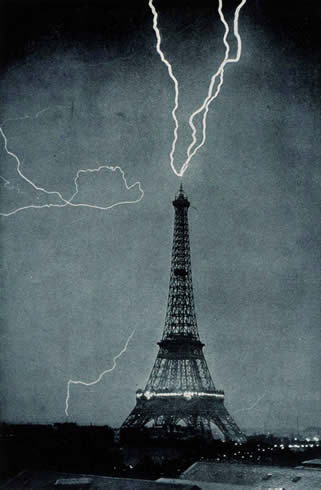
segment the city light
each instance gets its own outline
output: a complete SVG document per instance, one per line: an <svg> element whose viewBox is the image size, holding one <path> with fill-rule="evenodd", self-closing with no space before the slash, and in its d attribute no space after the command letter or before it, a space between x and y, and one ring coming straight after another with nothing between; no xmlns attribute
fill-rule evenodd
<svg viewBox="0 0 321 490"><path fill-rule="evenodd" d="M148 400L154 397L184 397L184 398L189 400L193 398L194 397L208 397L224 399L224 394L220 393L212 393L192 391L176 392L153 392L147 391L145 392L138 392L136 395L137 398L140 398L144 396Z"/></svg>

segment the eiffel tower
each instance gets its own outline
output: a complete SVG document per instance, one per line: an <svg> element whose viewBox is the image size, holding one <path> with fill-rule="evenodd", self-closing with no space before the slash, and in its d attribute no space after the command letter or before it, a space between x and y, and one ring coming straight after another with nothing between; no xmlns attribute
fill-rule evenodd
<svg viewBox="0 0 321 490"><path fill-rule="evenodd" d="M136 391L136 405L122 425L121 430L149 428L153 433L158 432L160 436L165 434L197 436L208 439L214 438L212 428L218 429L222 439L244 442L245 437L224 406L224 391L215 389L203 352L204 344L200 341L195 313L192 280L188 222L188 209L190 204L181 185L173 203L175 210L175 216L168 303L164 329L162 339L158 342L159 351L145 389Z"/></svg>

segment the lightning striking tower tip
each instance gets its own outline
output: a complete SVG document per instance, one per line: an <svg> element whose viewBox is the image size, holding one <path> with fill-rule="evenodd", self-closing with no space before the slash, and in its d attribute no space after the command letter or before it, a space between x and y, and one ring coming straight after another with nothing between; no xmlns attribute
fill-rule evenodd
<svg viewBox="0 0 321 490"><path fill-rule="evenodd" d="M241 55L242 45L238 27L240 10L245 4L247 0L241 0L235 9L233 23L233 32L237 42L237 52L235 58L229 58L230 46L227 40L229 32L229 26L223 14L223 0L218 0L218 12L220 20L224 27L224 32L223 41L225 48L225 53L224 58L218 69L211 78L208 93L201 106L192 113L189 118L189 123L192 133L192 141L188 147L186 153L186 159L178 170L175 165L174 158L178 136L179 123L176 114L179 103L179 86L177 78L174 75L172 66L165 56L161 48L161 36L158 24L158 14L153 3L153 0L149 0L149 6L153 15L153 28L157 39L156 48L161 60L167 67L169 75L174 84L175 95L174 98L174 106L172 110L172 117L174 124L173 138L170 153L170 165L175 175L179 177L183 176L191 161L198 151L206 143L206 126L209 107L212 102L219 94L224 82L224 68L229 63L235 63L239 61ZM197 115L202 115L201 128L202 126L202 139L198 143L197 131L194 120ZM216 80L218 80L218 84L216 86Z"/></svg>

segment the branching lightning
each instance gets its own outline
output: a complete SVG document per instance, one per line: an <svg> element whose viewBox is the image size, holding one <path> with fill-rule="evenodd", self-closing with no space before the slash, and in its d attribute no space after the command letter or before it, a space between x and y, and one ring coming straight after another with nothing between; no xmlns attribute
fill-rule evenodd
<svg viewBox="0 0 321 490"><path fill-rule="evenodd" d="M20 118L8 119L0 126L0 133L3 139L5 152L16 161L16 170L19 176L36 190L44 193L49 196L56 196L59 202L57 203L50 203L38 205L34 204L19 207L6 213L0 212L0 216L9 217L21 211L29 209L33 209L52 208L52 207L61 208L68 206L73 207L84 207L102 210L108 210L120 205L129 204L135 204L141 201L144 196L144 192L139 181L135 182L134 184L128 185L124 171L118 166L101 165L97 168L82 169L78 170L74 180L75 191L69 199L65 199L59 191L50 191L42 187L37 185L24 174L21 168L21 162L18 156L8 148L8 140L3 129L3 124L8 121L28 119L36 119L41 114L50 109L48 108L39 111L35 116L24 116ZM117 202L108 206L102 206L86 203L74 203L73 201L79 192L78 181L81 174L98 172L105 169L115 172L119 172L125 185L127 192L136 187L138 187L140 195L136 200L130 201L125 200ZM1 176L1 178L7 187L10 183L8 180Z"/></svg>
<svg viewBox="0 0 321 490"><path fill-rule="evenodd" d="M115 368L117 364L117 360L125 353L130 342L135 332L135 328L128 338L123 348L113 359L113 363L112 367L103 371L98 377L98 378L91 382L86 382L79 380L74 380L70 379L67 384L67 393L65 403L65 412L66 416L69 416L68 410L69 410L70 388L71 384L87 386L92 386L100 382L104 375L109 373L113 371Z"/></svg>
<svg viewBox="0 0 321 490"><path fill-rule="evenodd" d="M175 174L179 176L174 165L174 156L178 134L178 130L179 124L176 116L176 112L178 108L179 88L177 80L173 73L172 66L165 57L164 53L161 49L161 39L160 32L158 28L158 14L153 4L153 0L149 0L149 6L152 11L153 17L153 29L154 29L157 41L156 45L156 49L162 61L167 67L170 78L173 80L175 89L175 97L174 106L172 110L172 117L174 121L174 136L171 148L170 155L170 164L172 169Z"/></svg>
<svg viewBox="0 0 321 490"><path fill-rule="evenodd" d="M223 14L223 0L218 0L218 11L220 19L224 26L225 30L223 38L223 42L225 46L225 56L218 69L211 79L207 95L203 103L198 109L193 112L189 118L189 125L192 131L192 141L187 150L186 159L178 171L174 164L174 157L176 146L179 124L176 116L176 112L178 107L179 89L178 82L176 78L173 74L172 66L165 57L161 49L161 37L158 25L158 14L153 4L153 0L149 0L149 5L153 15L153 26L157 40L156 49L163 63L167 66L169 74L174 83L175 91L175 100L174 107L172 111L172 115L174 122L174 135L170 155L170 164L173 171L177 176L182 177L187 169L191 160L196 154L199 149L206 143L206 124L209 107L211 103L219 94L224 81L224 68L229 63L235 63L239 61L242 50L242 44L238 26L239 22L239 17L240 11L246 2L246 0L242 0L237 7L234 13L233 32L237 42L237 52L234 58L229 58L230 46L227 40L229 32L229 26ZM194 124L194 118L203 112L202 121L202 139L200 143L197 143L197 130ZM219 76L219 81L214 93L215 82Z"/></svg>
<svg viewBox="0 0 321 490"><path fill-rule="evenodd" d="M0 132L3 142L4 150L11 159L15 160L17 173L22 180L37 191L57 199L57 203L34 204L18 207L6 213L0 211L0 216L8 217L28 209L58 208L71 207L83 207L101 210L108 210L120 205L129 204L136 204L144 198L144 192L139 181L128 186L124 171L118 166L101 165L96 168L81 169L77 171L73 181L75 190L70 198L65 198L58 190L49 190L33 182L22 170L22 163L18 155L9 148L8 139L4 131L4 126L6 122L15 120L36 119L51 108L49 107L39 111L33 116L27 116L11 119L7 119L0 125ZM229 26L225 19L223 12L223 0L218 0L218 12L225 29L223 40L225 48L225 56L218 69L211 79L207 95L201 106L190 115L189 124L192 134L192 141L186 150L186 158L179 170L175 167L174 160L178 137L179 123L176 115L179 105L179 86L178 81L173 72L172 66L165 56L161 48L161 37L158 25L158 14L153 4L153 0L149 0L148 4L152 12L153 18L153 27L156 37L156 50L162 62L166 65L169 76L174 84L175 95L173 108L171 113L174 124L173 139L169 156L172 170L178 177L182 177L196 153L206 143L206 123L210 104L219 94L224 81L224 68L229 63L235 63L239 61L241 55L242 45L238 28L239 12L247 0L241 0L234 13L234 36L237 42L237 52L234 58L230 57L230 47L227 39L229 32ZM126 200L117 202L108 206L100 206L92 204L74 202L79 192L79 179L81 175L98 172L104 169L120 173L126 188L128 192L137 186L141 196L131 202ZM65 414L68 416L71 385L92 386L100 382L105 375L116 369L117 361L126 351L135 331L133 330L121 351L114 357L112 366L104 371L94 380L90 382L69 379L67 383L67 390L65 402ZM202 115L202 140L198 140L197 131L194 121L197 115ZM5 186L10 187L11 183L4 177L0 176ZM253 406L243 410L249 410L255 407L265 395L263 395ZM219 80L216 87L217 78Z"/></svg>
<svg viewBox="0 0 321 490"><path fill-rule="evenodd" d="M183 165L182 169L183 173L185 172L191 159L204 144L206 140L206 123L209 106L211 103L219 94L224 81L224 69L227 63L235 63L239 61L241 54L242 45L238 27L239 14L241 9L246 2L246 0L242 0L235 11L234 18L234 35L237 40L237 52L235 58L229 58L230 47L227 41L227 37L229 32L229 27L225 19L222 9L223 5L222 0L219 0L219 5L218 10L221 21L225 28L223 40L225 47L225 57L216 73L212 76L207 96L202 105L190 116L189 121L190 126L192 129L192 142L188 148L187 153L187 158ZM196 129L193 121L196 115L202 112L203 110L202 127L202 131L203 135L201 143L197 145L195 149L193 149L197 141L196 134ZM218 76L220 77L219 83L214 94L213 93L215 82Z"/></svg>
<svg viewBox="0 0 321 490"><path fill-rule="evenodd" d="M4 121L0 127L0 133L2 137L4 149L7 155L15 160L17 173L22 180L28 184L35 190L43 193L49 196L56 196L58 203L37 204L33 204L16 208L6 213L0 211L0 215L6 217L11 216L21 211L29 209L38 209L55 207L62 208L67 206L74 207L84 207L102 210L108 210L120 205L137 203L143 199L144 192L139 181L129 185L126 179L125 174L121 167L117 166L101 165L96 168L81 169L77 171L76 175L73 180L75 189L71 197L67 199L58 191L50 191L43 187L38 185L25 175L22 169L22 163L18 155L9 149L8 143L8 139L3 129L5 124L10 121L21 121L27 119L34 120L51 108L49 107L39 111L33 116L26 115L21 117L13 118L9 118ZM81 175L92 173L97 173L105 169L114 172L119 172L125 185L127 192L137 187L140 193L139 197L135 200L129 201L125 200L117 202L108 206L102 206L86 203L79 203L74 201L79 192L79 179ZM116 367L117 361L126 351L130 341L134 335L135 329L128 338L123 348L113 359L112 367L103 371L93 382L86 382L79 380L74 380L70 379L67 384L67 392L65 404L65 412L68 417L68 413L70 394L70 386L73 384L80 384L86 386L91 386L100 382L104 375L113 371ZM3 185L11 189L15 187L4 177L0 176Z"/></svg>

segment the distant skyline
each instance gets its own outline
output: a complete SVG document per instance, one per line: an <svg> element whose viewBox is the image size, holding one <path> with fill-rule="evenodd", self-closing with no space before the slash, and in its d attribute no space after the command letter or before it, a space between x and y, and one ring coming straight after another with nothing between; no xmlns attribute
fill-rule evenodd
<svg viewBox="0 0 321 490"><path fill-rule="evenodd" d="M164 324L167 301L173 224L172 200L181 182L168 165L173 129L174 86L157 53L148 0L127 8L113 2L74 0L45 2L5 0L1 29L5 48L1 53L0 120L10 151L19 156L23 173L39 187L60 192L66 200L74 194L77 170L117 165L125 172L107 170L80 175L78 200L106 208L121 200L134 202L105 210L68 207L24 210L10 217L0 217L2 268L1 412L3 421L42 423L71 422L119 426L135 405L135 390L144 387L155 360ZM320 426L321 215L320 118L319 6L290 6L248 0L241 13L239 28L243 46L241 61L226 67L222 92L209 108L206 145L196 155L182 180L191 205L189 212L193 280L198 327L205 355L215 386L225 390L226 406L241 428L266 426L270 430L295 426L298 415L301 427ZM188 117L205 97L210 79L224 56L223 31L215 4L210 8L194 2L156 2L164 51L174 67L180 85L178 157L179 161L190 140ZM33 203L59 203L58 195L45 196L17 175L15 159L5 151L4 140L0 138L0 213ZM65 399L68 379L95 380L101 372L109 368L135 328L135 333L113 372L107 374L95 387L71 386L69 417L65 416ZM229 22L235 1L223 2Z"/></svg>

